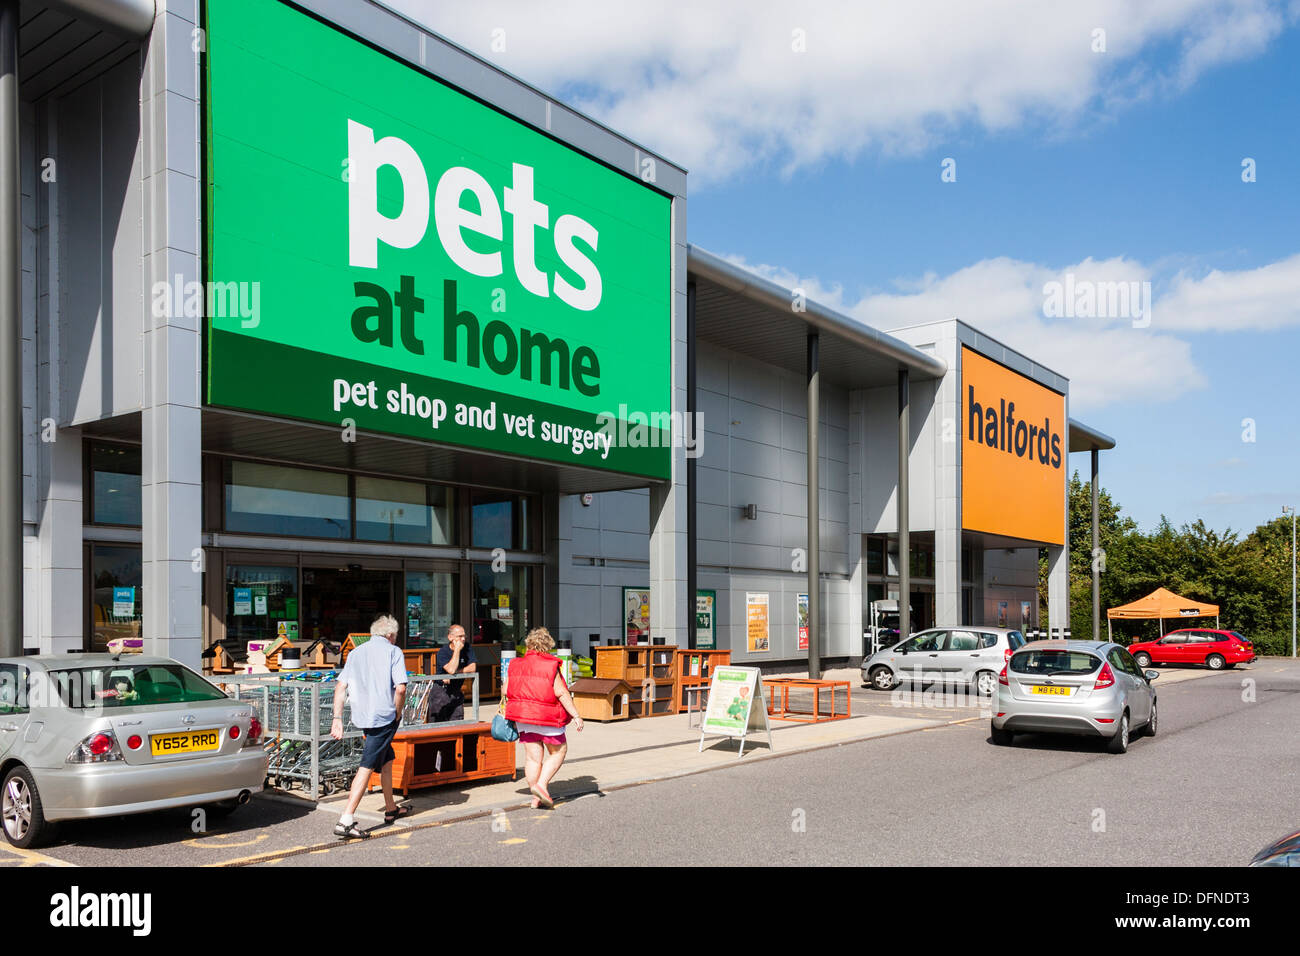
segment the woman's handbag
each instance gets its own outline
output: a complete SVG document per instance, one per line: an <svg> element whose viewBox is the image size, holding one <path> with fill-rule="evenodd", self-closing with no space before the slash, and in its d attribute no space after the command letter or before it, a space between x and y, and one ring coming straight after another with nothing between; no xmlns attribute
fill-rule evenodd
<svg viewBox="0 0 1300 956"><path fill-rule="evenodd" d="M519 735L514 721L506 719L505 714L506 698L503 696L497 713L492 720L491 731L492 738L502 742L510 743L519 740Z"/></svg>

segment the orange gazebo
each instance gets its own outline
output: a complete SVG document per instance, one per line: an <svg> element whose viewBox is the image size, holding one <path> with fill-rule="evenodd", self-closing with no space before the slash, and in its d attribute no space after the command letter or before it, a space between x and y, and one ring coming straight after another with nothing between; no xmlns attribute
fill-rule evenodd
<svg viewBox="0 0 1300 956"><path fill-rule="evenodd" d="M1163 620L1212 616L1216 617L1216 629L1219 625L1219 606L1201 602L1178 595L1164 587L1160 587L1146 596L1127 604L1107 610L1108 624L1108 637L1111 637L1111 622L1115 619L1159 619L1161 635L1163 636Z"/></svg>

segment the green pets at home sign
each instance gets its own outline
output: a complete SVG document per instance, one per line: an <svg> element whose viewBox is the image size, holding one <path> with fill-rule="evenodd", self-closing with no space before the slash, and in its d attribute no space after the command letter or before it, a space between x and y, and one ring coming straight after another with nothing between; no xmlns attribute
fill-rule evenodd
<svg viewBox="0 0 1300 956"><path fill-rule="evenodd" d="M669 199L646 184L621 174L305 14L274 0L224 0L206 5L207 400L210 404L406 436L663 479L669 476L671 252Z"/></svg>

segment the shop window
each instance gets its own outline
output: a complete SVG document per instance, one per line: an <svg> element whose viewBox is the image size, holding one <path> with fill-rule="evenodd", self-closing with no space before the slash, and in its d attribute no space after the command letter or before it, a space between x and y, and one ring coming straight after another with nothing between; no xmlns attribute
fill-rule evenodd
<svg viewBox="0 0 1300 956"><path fill-rule="evenodd" d="M525 496L483 493L473 495L471 510L471 533L473 546L481 548L502 548L510 550L532 550L529 498Z"/></svg>
<svg viewBox="0 0 1300 956"><path fill-rule="evenodd" d="M226 464L225 495L225 530L232 532L344 539L351 537L348 477L343 474L229 460Z"/></svg>
<svg viewBox="0 0 1300 956"><path fill-rule="evenodd" d="M139 546L97 545L91 551L90 650L95 653L108 651L112 641L141 638L142 630L142 552Z"/></svg>
<svg viewBox="0 0 1300 956"><path fill-rule="evenodd" d="M474 617L472 639L476 642L503 642L509 647L521 643L530 628L530 568L517 566L495 573L490 565L473 565L473 599Z"/></svg>
<svg viewBox="0 0 1300 956"><path fill-rule="evenodd" d="M243 643L252 640L273 640L281 634L291 641L299 638L298 572L294 566L233 565L227 565L225 584L225 615L226 637Z"/></svg>
<svg viewBox="0 0 1300 956"><path fill-rule="evenodd" d="M140 527L142 522L141 471L141 452L139 447L133 446L91 443L89 447L90 467L90 523Z"/></svg>
<svg viewBox="0 0 1300 956"><path fill-rule="evenodd" d="M363 540L432 545L454 544L454 495L452 489L420 483L357 476L355 483L356 507L356 537Z"/></svg>
<svg viewBox="0 0 1300 956"><path fill-rule="evenodd" d="M867 539L866 551L867 573L871 575L885 575L885 538L871 537Z"/></svg>
<svg viewBox="0 0 1300 956"><path fill-rule="evenodd" d="M913 546L911 550L910 573L913 578L934 578L934 557L932 548L926 545L921 546Z"/></svg>
<svg viewBox="0 0 1300 956"><path fill-rule="evenodd" d="M447 630L456 622L459 590L459 576L453 572L430 571L410 571L405 574L406 647L435 647L446 643Z"/></svg>

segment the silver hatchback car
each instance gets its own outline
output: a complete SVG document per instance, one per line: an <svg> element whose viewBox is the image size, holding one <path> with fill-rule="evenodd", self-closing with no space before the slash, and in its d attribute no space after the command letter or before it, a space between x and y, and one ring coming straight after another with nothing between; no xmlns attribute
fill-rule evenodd
<svg viewBox="0 0 1300 956"><path fill-rule="evenodd" d="M1011 655L1027 642L1019 631L1005 628L971 626L933 628L913 635L866 658L861 665L862 681L879 690L890 690L904 680L917 685L936 683L966 685L982 696L991 696L996 688L997 675Z"/></svg>
<svg viewBox="0 0 1300 956"><path fill-rule="evenodd" d="M1050 640L1035 642L1015 652L999 676L991 733L994 744L1011 745L1015 733L1040 733L1094 736L1106 739L1111 753L1126 753L1132 735L1139 733L1154 737L1158 726L1157 697L1150 683L1160 675L1154 671L1143 672L1125 648L1109 642Z"/></svg>
<svg viewBox="0 0 1300 956"><path fill-rule="evenodd" d="M26 849L50 838L53 821L122 815L207 803L215 814L228 812L264 787L267 768L260 721L252 705L231 699L194 671L171 659L136 655L70 654L0 659L0 806L5 836L11 844Z"/></svg>

